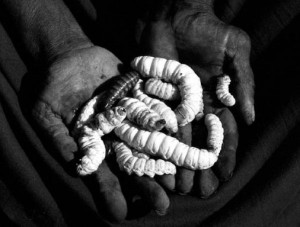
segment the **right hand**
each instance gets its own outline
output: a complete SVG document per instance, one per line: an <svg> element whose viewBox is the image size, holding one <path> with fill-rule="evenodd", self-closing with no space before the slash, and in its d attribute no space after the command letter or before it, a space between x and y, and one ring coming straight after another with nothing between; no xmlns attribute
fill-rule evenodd
<svg viewBox="0 0 300 227"><path fill-rule="evenodd" d="M163 56L164 58L178 60L185 64L190 65L200 78L201 82L205 89L209 89L212 85L215 77L222 75L224 73L229 75L232 81L231 86L236 98L236 104L235 109L238 114L234 117L240 117L249 125L253 123L255 119L254 100L254 78L250 63L250 54L251 44L249 36L242 30L238 28L224 23L215 16L212 6L202 3L207 1L205 1L163 0L154 3L154 8L143 28L141 26L137 36L140 37L139 43L143 54L150 54L154 56Z"/></svg>
<svg viewBox="0 0 300 227"><path fill-rule="evenodd" d="M70 134L71 125L75 118L76 111L82 107L102 84L109 79L120 74L119 70L122 65L121 61L110 52L105 49L91 45L87 46L65 52L54 58L55 59L48 68L39 75L30 75L35 77L28 78L35 82L35 87L39 87L38 91L32 91L32 84L29 83L26 88L26 83L22 89L29 92L25 106L31 115L33 121L41 133L42 131L44 141L51 146L51 151L63 162L65 167L69 167L74 161L78 148L74 139ZM105 218L110 221L117 222L124 220L127 214L127 203L122 192L118 177L113 173L106 161L104 161L95 173L87 178L93 182L91 191L96 194L94 198L104 214ZM155 210L165 210L168 205L169 200L162 188L152 179L142 178L134 182L141 190L145 199L150 202ZM166 200L164 204L159 203Z"/></svg>
<svg viewBox="0 0 300 227"><path fill-rule="evenodd" d="M168 0L157 2L144 27L141 26L137 33L137 37L140 37L139 43L143 55L148 55L176 60L180 59L184 63L190 65L198 75L204 88L204 93L205 113L213 113L219 116L224 128L224 142L218 161L212 171L211 169L200 171L195 176L195 171L179 168L175 185L175 189L179 192L184 194L190 192L197 184L198 190L195 191L202 197L208 197L218 188L219 180L228 180L231 176L235 167L236 152L238 141L238 133L235 119L228 109L216 107L211 100L212 95L210 89L212 87L212 78L220 75L226 67L232 68L233 73L232 77L234 77L237 94L237 107L247 124L251 124L254 120L254 84L252 71L249 64L249 59L250 43L247 35L239 29L225 24L216 18L212 13L198 12L199 7L191 8L180 7L174 8L173 2L178 3L182 1L173 1ZM182 128L178 136L181 141L187 144L191 145L191 125L187 125ZM194 135L197 141L201 135Z"/></svg>

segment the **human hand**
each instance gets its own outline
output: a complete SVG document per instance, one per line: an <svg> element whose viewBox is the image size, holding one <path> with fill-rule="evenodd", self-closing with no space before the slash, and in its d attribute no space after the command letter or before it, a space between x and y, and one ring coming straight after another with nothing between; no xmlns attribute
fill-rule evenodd
<svg viewBox="0 0 300 227"><path fill-rule="evenodd" d="M30 115L33 122L40 134L48 149L61 161L64 168L75 173L75 163L78 156L78 149L76 141L71 135L71 131L77 110L82 107L85 102L91 98L96 89L111 78L120 74L119 69L122 65L121 61L110 52L102 48L88 44L81 48L73 49L55 57L55 60L42 72L29 75L22 88L24 93L23 99L26 99L23 105L26 111ZM127 211L127 205L120 186L118 178L111 171L106 162L103 162L95 173L87 178L92 185L96 204L100 207L106 207L101 212L109 221L120 221L125 218ZM31 89L34 81L36 90Z"/></svg>
<svg viewBox="0 0 300 227"><path fill-rule="evenodd" d="M213 77L221 75L224 73L230 75L232 82L232 92L236 98L236 107L240 116L244 119L247 124L251 124L255 120L254 101L254 82L253 73L249 61L251 45L248 35L242 30L224 23L215 16L213 11L212 0L203 0L195 1L183 0L172 1L166 0L159 3L155 2L152 11L149 16L147 24L138 31L140 39L139 41L143 54L151 53L156 56L163 56L169 59L179 59L181 63L187 64L193 68L196 73L200 76L202 85L208 89L212 86Z"/></svg>
<svg viewBox="0 0 300 227"><path fill-rule="evenodd" d="M30 109L31 115L34 123L43 134L44 141L51 146L52 150L57 157L62 161L65 168L74 172L76 168L75 164L78 160L78 148L74 137L71 132L72 127L76 118L76 113L93 95L96 91L103 90L110 78L119 75L122 64L114 55L105 49L95 46L91 46L68 52L57 57L55 61L51 64L44 75L31 75L31 81L38 81L37 87L40 86L38 91L32 91L32 82L23 88L35 93L26 97L31 103L26 102L26 107ZM121 187L122 183L116 174L113 165L110 161L104 160L96 172L85 178L90 187L101 214L106 219L113 222L120 222L125 219L128 213L128 204L124 196ZM148 202L150 207L159 213L164 214L169 205L169 200L163 189L152 179L146 177L140 178L133 176L130 187L137 188L142 198ZM110 141L105 140L107 150L111 148ZM97 106L102 105L98 103Z"/></svg>
<svg viewBox="0 0 300 227"><path fill-rule="evenodd" d="M213 77L217 76L223 73L228 73L233 79L236 90L235 95L237 99L237 106L247 123L250 124L254 121L254 103L253 99L254 91L254 87L253 74L249 64L250 41L247 35L239 29L226 25L214 16L211 8L206 7L205 11L199 12L199 8L190 8L184 5L178 4L181 2L177 0L175 6L169 0L156 4L153 8L148 21L137 33L137 37L141 37L139 41L143 55L148 55L170 59L178 60L191 66L200 77L205 90L204 94L205 114L210 113L215 113L220 119L224 128L224 141L221 153L213 171L210 169L197 172L179 168L176 180L175 187L177 191L184 194L189 192L194 188L198 188L194 191L202 197L209 197L218 187L219 183L219 179L223 181L228 180L231 176L235 166L235 154L238 143L238 134L236 122L231 112L226 108L222 107L217 103L212 102L213 96L210 90L213 84ZM184 142L188 144L192 143L190 135L192 126L188 125L181 129L178 137ZM193 140L198 141L199 137L197 124L193 125Z"/></svg>

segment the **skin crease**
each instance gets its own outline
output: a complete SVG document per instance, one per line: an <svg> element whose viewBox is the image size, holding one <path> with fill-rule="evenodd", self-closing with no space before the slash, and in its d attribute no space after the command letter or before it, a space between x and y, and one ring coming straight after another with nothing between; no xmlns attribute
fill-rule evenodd
<svg viewBox="0 0 300 227"><path fill-rule="evenodd" d="M232 175L235 166L236 152L238 141L238 133L236 121L229 109L221 107L213 98L211 90L212 78L221 74L228 69L236 89L234 93L237 100L237 107L241 115L247 124L251 124L254 120L254 103L253 99L254 91L254 87L253 74L249 64L250 44L248 36L240 29L227 25L221 21L215 16L211 7L208 3L213 1L182 1L179 0L173 1L166 0L161 2L155 2L147 22L143 26L139 26L136 37L140 37L139 42L142 55L148 55L170 59L178 60L191 66L200 77L205 90L204 92L205 114L210 113L216 114L220 119L224 128L224 141L221 153L218 161L212 169L197 172L184 169L178 169L176 179L160 179L163 185L168 185L170 190L175 190L182 194L190 193L193 190L195 194L203 198L207 198L215 192L219 185L219 180L224 181L228 180ZM191 136L189 128L183 128L179 134L179 139L188 141ZM193 141L199 140L199 128L201 123L193 122Z"/></svg>

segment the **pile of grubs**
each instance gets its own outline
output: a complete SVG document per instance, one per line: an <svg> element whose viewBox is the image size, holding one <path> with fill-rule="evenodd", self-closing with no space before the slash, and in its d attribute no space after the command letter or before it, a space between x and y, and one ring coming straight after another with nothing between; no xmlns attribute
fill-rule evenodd
<svg viewBox="0 0 300 227"><path fill-rule="evenodd" d="M129 174L135 174L139 176L145 175L152 177L159 175L176 173L176 165L193 170L206 169L212 167L217 160L222 147L224 132L221 122L217 116L213 114L204 115L203 92L200 79L190 67L177 61L147 56L141 56L135 58L131 63L132 71L115 78L114 83L107 92L105 96L97 95L90 99L82 109L75 123L73 131L78 143L81 157L77 165L77 173L82 176L88 175L96 171L108 153L101 137L112 132L119 138L112 142L112 149L115 154L116 160L121 170ZM203 118L208 133L206 142L205 149L193 147L179 141L175 136L179 128L193 121L198 121ZM226 106L231 106L235 104L235 99L229 92L230 77L225 75L218 78L216 89L217 98ZM103 108L103 112L98 112L99 102Z"/></svg>

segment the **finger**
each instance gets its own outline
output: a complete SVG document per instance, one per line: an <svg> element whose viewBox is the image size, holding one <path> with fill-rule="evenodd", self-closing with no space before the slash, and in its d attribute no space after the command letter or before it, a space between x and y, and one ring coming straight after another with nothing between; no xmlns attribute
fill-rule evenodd
<svg viewBox="0 0 300 227"><path fill-rule="evenodd" d="M43 134L44 136L44 142L54 148L53 150L58 157L65 163L70 163L74 158L74 154L77 150L77 146L73 138L69 135L69 131L63 123L61 118L52 112L50 106L40 101L34 108L32 113L33 119Z"/></svg>
<svg viewBox="0 0 300 227"><path fill-rule="evenodd" d="M253 123L255 119L254 98L254 91L255 85L253 72L250 66L250 59L249 61L251 45L250 43L250 39L247 34L241 31L237 39L237 50L231 62L232 76L234 83L236 99L236 106L238 110L242 117L245 121L249 125Z"/></svg>
<svg viewBox="0 0 300 227"><path fill-rule="evenodd" d="M168 174L164 175L160 175L162 176L157 175L155 178L158 183L163 187L168 190L173 191L175 190L175 176L173 175Z"/></svg>
<svg viewBox="0 0 300 227"><path fill-rule="evenodd" d="M138 176L133 176L133 181L137 188L141 196L151 207L158 215L164 215L166 214L170 204L170 201L164 189L152 178L145 176L140 177Z"/></svg>
<svg viewBox="0 0 300 227"><path fill-rule="evenodd" d="M195 175L194 185L195 189L195 194L204 199L205 199L211 196L217 189L219 185L219 180L211 169L204 169L206 170L197 171Z"/></svg>
<svg viewBox="0 0 300 227"><path fill-rule="evenodd" d="M224 131L224 138L221 152L220 153L219 158L217 162L213 168L215 172L218 176L220 180L224 181L228 180L232 176L236 163L236 150L238 145L238 141L239 137L237 125L235 120L232 114L229 110L230 109L224 108L226 109L223 109L218 113L217 114L220 119L221 120Z"/></svg>
<svg viewBox="0 0 300 227"><path fill-rule="evenodd" d="M96 203L101 215L103 215L106 220L113 222L118 222L116 223L122 222L125 218L127 214L127 204L122 192L120 184L118 179L111 171L107 165L105 160L99 167L97 171L91 177L96 179L96 184L91 190L95 193L93 193Z"/></svg>
<svg viewBox="0 0 300 227"><path fill-rule="evenodd" d="M195 172L196 171L183 168L177 168L176 181L176 190L178 193L183 195L188 193L192 190L194 183L194 176Z"/></svg>
<svg viewBox="0 0 300 227"><path fill-rule="evenodd" d="M202 198L207 198L211 196L217 189L219 185L219 180L211 169L206 169L204 170L196 171L194 179L194 190L193 190L195 194ZM199 147L203 147L203 144L206 144L207 132L207 130L204 124L203 119L202 121L196 122L193 126L193 146ZM205 113L209 113L206 111L213 111L209 104L205 109Z"/></svg>
<svg viewBox="0 0 300 227"><path fill-rule="evenodd" d="M172 29L169 22L165 21L158 21L154 23L152 23L147 25L143 33L142 32L141 42L140 47L141 45L142 54L146 55L150 55L156 57L160 57L168 59L177 60L178 60L178 54L175 47L175 40L174 38Z"/></svg>
<svg viewBox="0 0 300 227"><path fill-rule="evenodd" d="M193 186L194 178L195 171L186 169L184 168L177 168L176 181L176 191L181 194L186 194L190 192ZM182 127L179 127L176 137L178 140L190 146L191 146L192 140L192 130L191 123L188 124Z"/></svg>

